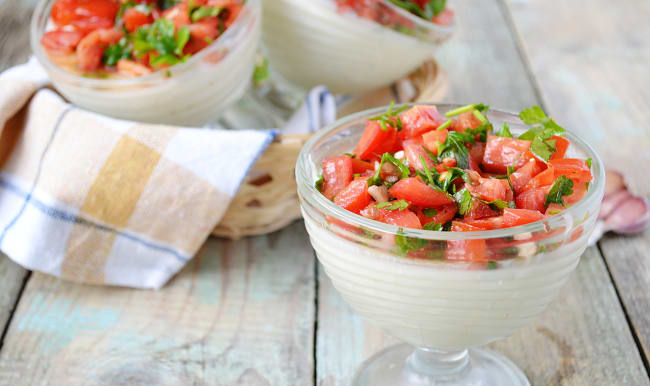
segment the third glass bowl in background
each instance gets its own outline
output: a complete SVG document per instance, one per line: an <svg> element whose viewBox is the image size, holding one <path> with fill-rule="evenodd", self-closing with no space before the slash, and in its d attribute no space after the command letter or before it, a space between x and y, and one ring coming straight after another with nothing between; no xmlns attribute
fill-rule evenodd
<svg viewBox="0 0 650 386"><path fill-rule="evenodd" d="M442 232L406 229L368 219L343 209L324 197L314 186L323 158L351 151L362 134L366 120L385 111L385 107L359 113L343 119L320 131L305 144L297 162L296 175L302 212L312 245L334 286L357 313L407 343L386 349L365 362L355 376L354 385L529 385L527 378L510 360L491 350L474 348L509 336L530 322L550 304L577 265L595 225L604 190L604 169L599 158L590 146L572 134L566 133L571 145L567 154L572 157L592 158L593 181L585 198L559 214L538 222L511 228L478 232ZM487 246L486 259L479 261L462 261L463 256L455 255L455 262L444 258L448 241L462 243L485 242ZM506 121L515 133L525 129L517 115L490 110L487 117L497 126ZM403 243L427 243L421 250L406 257L398 251L395 240L399 239ZM442 114L458 105L436 105Z"/></svg>
<svg viewBox="0 0 650 386"><path fill-rule="evenodd" d="M40 0L31 21L31 43L32 51L47 71L54 86L63 96L79 107L112 117L143 122L193 126L199 126L215 122L218 117L244 94L249 85L255 64L261 31L261 9L260 0L247 0L238 18L216 41L184 62L145 76L123 79L100 79L86 77L69 72L51 61L41 43L41 39L46 29L54 0Z"/></svg>
<svg viewBox="0 0 650 386"><path fill-rule="evenodd" d="M442 26L430 22L381 0L373 3L379 9L374 9L381 23L364 18L349 10L340 10L335 0L264 0L263 40L272 68L288 81L305 89L324 84L334 93L359 93L390 84L414 70L433 55L437 45L451 36L454 25Z"/></svg>

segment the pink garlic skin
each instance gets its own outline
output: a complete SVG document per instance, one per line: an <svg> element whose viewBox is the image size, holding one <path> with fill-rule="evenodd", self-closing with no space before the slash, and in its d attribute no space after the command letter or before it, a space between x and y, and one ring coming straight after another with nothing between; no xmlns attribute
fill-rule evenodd
<svg viewBox="0 0 650 386"><path fill-rule="evenodd" d="M606 180L605 193L605 197L620 190L625 189L624 177L620 172L611 170L606 170Z"/></svg>
<svg viewBox="0 0 650 386"><path fill-rule="evenodd" d="M610 195L606 196L601 204L600 211L598 218L600 219L604 219L611 215L614 210L616 210L618 206L626 200L633 197L627 190L621 190Z"/></svg>
<svg viewBox="0 0 650 386"><path fill-rule="evenodd" d="M613 230L618 233L627 234L635 234L644 231L650 223L650 206L647 199L644 198L631 196L630 198L624 201L609 215L605 221L607 228Z"/></svg>

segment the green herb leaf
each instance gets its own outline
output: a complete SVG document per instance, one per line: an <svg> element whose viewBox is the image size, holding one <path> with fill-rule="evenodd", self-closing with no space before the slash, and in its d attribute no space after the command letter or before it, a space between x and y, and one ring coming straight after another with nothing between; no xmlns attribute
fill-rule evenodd
<svg viewBox="0 0 650 386"><path fill-rule="evenodd" d="M118 43L109 45L104 51L102 58L103 63L108 66L111 67L115 66L120 59L131 59L131 48L127 38L123 37Z"/></svg>
<svg viewBox="0 0 650 386"><path fill-rule="evenodd" d="M397 200L395 201L389 201L376 204L375 207L379 209L396 210L402 211L403 210L407 209L409 207L409 203L407 201L403 200Z"/></svg>
<svg viewBox="0 0 650 386"><path fill-rule="evenodd" d="M588 158L586 161L586 165L587 165L590 170L592 166L592 158Z"/></svg>
<svg viewBox="0 0 650 386"><path fill-rule="evenodd" d="M539 106L535 106L521 111L519 115L521 120L525 123L534 127L519 136L519 139L527 140L531 140L531 152L547 163L553 154L557 151L555 140L549 139L555 135L563 135L566 131L545 114Z"/></svg>
<svg viewBox="0 0 650 386"><path fill-rule="evenodd" d="M151 55L151 62L152 66L171 65L186 61L190 55L183 55L183 49L190 37L189 27L184 26L176 30L172 21L161 18L156 20L153 24L140 27L136 32L131 35L133 45L133 49L137 57L141 57L150 52L154 51L157 53Z"/></svg>
<svg viewBox="0 0 650 386"><path fill-rule="evenodd" d="M317 180L315 182L314 186L319 192L323 192L322 191L324 180L324 176L321 174Z"/></svg>
<svg viewBox="0 0 650 386"><path fill-rule="evenodd" d="M453 120L451 119L449 119L438 127L437 128L436 130L442 130L448 128L453 122Z"/></svg>
<svg viewBox="0 0 650 386"><path fill-rule="evenodd" d="M266 83L270 76L268 64L268 60L266 57L259 55L257 62L254 69L253 76L253 82L256 87L259 87ZM351 158L354 158L354 155L351 155ZM345 153L349 155L351 153Z"/></svg>
<svg viewBox="0 0 650 386"><path fill-rule="evenodd" d="M217 7L204 6L200 6L191 12L191 21L196 22L201 19L209 17L214 17L218 16L223 9L223 7L215 6Z"/></svg>
<svg viewBox="0 0 650 386"><path fill-rule="evenodd" d="M574 185L573 181L568 178L564 175L561 175L555 182L552 186L546 198L546 206L552 203L554 203L566 206L562 198L563 196L567 196L573 193L572 189Z"/></svg>
<svg viewBox="0 0 650 386"><path fill-rule="evenodd" d="M393 100L386 112L380 115L371 118L368 120L375 121L379 121L380 126L383 131L387 131L389 125L396 128L400 131L402 130L402 124L401 119L397 115L402 112L406 110L410 106L405 105L394 111L395 103Z"/></svg>
<svg viewBox="0 0 650 386"><path fill-rule="evenodd" d="M445 117L447 117L447 118L459 115L465 112L471 111L475 109L476 108L476 104L471 104L469 105L465 105L449 111L445 113Z"/></svg>
<svg viewBox="0 0 650 386"><path fill-rule="evenodd" d="M514 202L508 202L500 200L495 200L490 202L484 201L485 202L491 206L493 206L499 209L511 208L515 208L516 206Z"/></svg>
<svg viewBox="0 0 650 386"><path fill-rule="evenodd" d="M389 153L383 153L385 154L381 157L383 158L385 157L387 161L391 162L393 164L398 167L401 173L402 173L400 178L406 178L410 176L410 170L406 165Z"/></svg>
<svg viewBox="0 0 650 386"><path fill-rule="evenodd" d="M459 214L463 216L470 212L472 201L472 197L469 191L465 188L460 191L456 193L454 197L458 205L459 209Z"/></svg>
<svg viewBox="0 0 650 386"><path fill-rule="evenodd" d="M429 209L425 209L421 212L425 215L424 216L431 218L437 215L439 213L433 208L427 208Z"/></svg>
<svg viewBox="0 0 650 386"><path fill-rule="evenodd" d="M402 228L399 228L396 236L395 237L395 242L397 246L399 251L402 255L406 255L411 251L415 251L421 249L427 245L427 240L424 240L405 236Z"/></svg>
<svg viewBox="0 0 650 386"><path fill-rule="evenodd" d="M497 262L493 261L488 261L487 265L487 269L489 270L493 270L498 268Z"/></svg>
<svg viewBox="0 0 650 386"><path fill-rule="evenodd" d="M439 231L442 229L442 225L437 223L429 222L431 223L424 224L422 229L425 230L435 231Z"/></svg>
<svg viewBox="0 0 650 386"><path fill-rule="evenodd" d="M513 136L507 123L504 122L502 127L497 134L497 136L511 138L513 138Z"/></svg>

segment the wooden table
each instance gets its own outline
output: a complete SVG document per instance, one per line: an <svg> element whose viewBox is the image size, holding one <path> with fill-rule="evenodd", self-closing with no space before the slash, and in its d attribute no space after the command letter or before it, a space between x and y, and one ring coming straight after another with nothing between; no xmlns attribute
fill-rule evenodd
<svg viewBox="0 0 650 386"><path fill-rule="evenodd" d="M345 384L362 360L395 341L354 315L338 295L315 260L302 223L298 221L285 230L269 235L236 242L211 238L195 259L163 289L158 292L77 285L22 269L6 258L0 259L0 325L4 327L0 357L0 384L180 384L331 385ZM622 0L613 3L605 0L450 0L458 15L458 32L436 56L451 75L450 101L483 101L496 107L513 111L538 103L564 125L592 141L609 166L624 170L636 192L650 195L650 38L650 1ZM534 385L648 385L648 358L650 343L650 231L638 237L607 236L595 247L589 248L557 301L533 324L493 346L519 364ZM28 19L35 0L0 0L0 69L28 58Z"/></svg>

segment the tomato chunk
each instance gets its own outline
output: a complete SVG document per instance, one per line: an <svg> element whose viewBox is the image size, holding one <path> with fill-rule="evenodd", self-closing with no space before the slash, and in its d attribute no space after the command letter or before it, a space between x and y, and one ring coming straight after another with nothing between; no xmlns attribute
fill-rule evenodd
<svg viewBox="0 0 650 386"><path fill-rule="evenodd" d="M464 219L478 219L495 216L499 213L490 208L490 206L479 199L473 197L470 206L470 210L465 214Z"/></svg>
<svg viewBox="0 0 650 386"><path fill-rule="evenodd" d="M450 260L467 261L485 261L487 253L487 244L485 239L476 239L474 240L453 240L447 241L447 249L445 252L446 258ZM453 221L451 229L452 232L471 232L484 230L484 229L465 223L457 221Z"/></svg>
<svg viewBox="0 0 650 386"><path fill-rule="evenodd" d="M534 177L544 170L544 164L539 161L535 159L531 159L523 166L519 168L514 172L510 176L510 180L516 193L518 194L524 190L524 186Z"/></svg>
<svg viewBox="0 0 650 386"><path fill-rule="evenodd" d="M556 151L550 158L551 160L564 158L564 157L569 146L569 140L563 137L557 136L552 136L551 139L556 141Z"/></svg>
<svg viewBox="0 0 650 386"><path fill-rule="evenodd" d="M554 215L566 209L563 205L552 203L551 205L550 203L546 209L545 215L548 216Z"/></svg>
<svg viewBox="0 0 650 386"><path fill-rule="evenodd" d="M401 210L391 210L383 208L377 208L376 204L372 203L362 210L361 210L360 214L365 217L386 223L406 228L410 228L421 229L422 227L420 220L416 214L407 209Z"/></svg>
<svg viewBox="0 0 650 386"><path fill-rule="evenodd" d="M429 217L424 214L424 210L419 211L418 217L423 225L429 223L434 223L443 225L453 219L458 210L457 204L449 204L438 208L432 209L436 211L435 212L432 217Z"/></svg>
<svg viewBox="0 0 650 386"><path fill-rule="evenodd" d="M467 219L462 222L471 226L479 228L482 230L488 230L499 229L504 228L504 216L493 216L495 217L490 217L478 219Z"/></svg>
<svg viewBox="0 0 650 386"><path fill-rule="evenodd" d="M451 130L459 132L463 132L470 128L476 128L482 125L480 121L475 116L472 111L470 111L459 114L457 118L452 121Z"/></svg>
<svg viewBox="0 0 650 386"><path fill-rule="evenodd" d="M548 185L547 187L537 188L531 189L523 192L516 197L516 207L520 209L526 209L535 210L541 212L545 211L545 206L546 196L550 188Z"/></svg>
<svg viewBox="0 0 650 386"><path fill-rule="evenodd" d="M527 163L530 159L534 157L529 150L531 141L495 136L488 136L487 142L482 164L485 170L489 172L504 174L507 172L507 167L512 166L516 168L520 167Z"/></svg>
<svg viewBox="0 0 650 386"><path fill-rule="evenodd" d="M400 180L389 189L389 193L394 197L398 199L402 199L413 205L427 208L440 206L453 203L453 201L450 196L425 184L418 179L413 177L409 177Z"/></svg>
<svg viewBox="0 0 650 386"><path fill-rule="evenodd" d="M358 213L370 203L372 199L368 192L367 178L359 178L354 180L346 187L335 196L334 202L341 207L352 212Z"/></svg>
<svg viewBox="0 0 650 386"><path fill-rule="evenodd" d="M503 212L504 227L512 227L526 224L540 220L544 218L544 215L539 211L535 210L521 209L517 209L505 208Z"/></svg>
<svg viewBox="0 0 650 386"><path fill-rule="evenodd" d="M349 156L338 156L324 159L321 164L324 178L322 193L328 198L331 198L335 196L347 186L352 180L353 174L352 161Z"/></svg>
<svg viewBox="0 0 650 386"><path fill-rule="evenodd" d="M574 181L574 185L572 189L573 193L570 195L563 197L564 201L568 206L573 205L583 198L587 192L587 182L581 181Z"/></svg>
<svg viewBox="0 0 650 386"><path fill-rule="evenodd" d="M163 12L162 17L168 20L173 22L176 28L191 24L189 13L189 7L187 3L181 2L167 9Z"/></svg>
<svg viewBox="0 0 650 386"><path fill-rule="evenodd" d="M429 169L434 169L436 165L423 147L421 143L413 140L407 140L403 142L404 153L408 161L409 166L417 170L423 170L424 168L422 162L423 158L426 164Z"/></svg>
<svg viewBox="0 0 650 386"><path fill-rule="evenodd" d="M114 0L56 0L52 6L51 15L52 21L58 26L64 26L72 24L77 21L84 19L91 21L106 20L111 21L111 27L119 9L119 2ZM102 25L100 28L108 28Z"/></svg>
<svg viewBox="0 0 650 386"><path fill-rule="evenodd" d="M478 184L476 185L467 184L466 187L472 194L486 201L493 202L491 201L499 200L508 202L513 200L513 193L506 179L484 178L480 178Z"/></svg>
<svg viewBox="0 0 650 386"><path fill-rule="evenodd" d="M538 174L529 181L524 187L522 191L548 186L553 184L555 180L555 172L553 167L551 166L544 171Z"/></svg>
<svg viewBox="0 0 650 386"><path fill-rule="evenodd" d="M438 153L438 146L446 141L449 132L446 128L441 130L434 130L423 134L422 138L424 147L425 147L435 155L439 154Z"/></svg>
<svg viewBox="0 0 650 386"><path fill-rule="evenodd" d="M136 31L140 27L152 23L153 19L152 15L148 14L137 9L133 7L126 9L123 15L124 25L126 29L130 32Z"/></svg>
<svg viewBox="0 0 650 386"><path fill-rule="evenodd" d="M84 35L78 31L54 30L45 33L42 38L41 42L48 52L57 55L72 54Z"/></svg>
<svg viewBox="0 0 650 386"><path fill-rule="evenodd" d="M403 139L410 139L415 138L424 133L435 129L443 123L443 118L435 106L415 105L408 110L400 114L403 129L400 133L400 137Z"/></svg>
<svg viewBox="0 0 650 386"><path fill-rule="evenodd" d="M372 163L361 160L357 158L352 158L351 160L353 173L358 174L363 174L370 171L374 171L374 166Z"/></svg>
<svg viewBox="0 0 650 386"><path fill-rule="evenodd" d="M550 160L549 165L555 167L555 174L556 178L562 175L564 175L573 180L585 182L591 181L592 175L589 167L586 165L585 160L577 159L566 158L562 159Z"/></svg>
<svg viewBox="0 0 650 386"><path fill-rule="evenodd" d="M391 152L395 149L397 141L397 130L389 125L386 126L386 130L382 130L380 124L376 121L368 121L366 124L365 130L356 146L355 153L360 159L369 160L379 159L384 152Z"/></svg>

